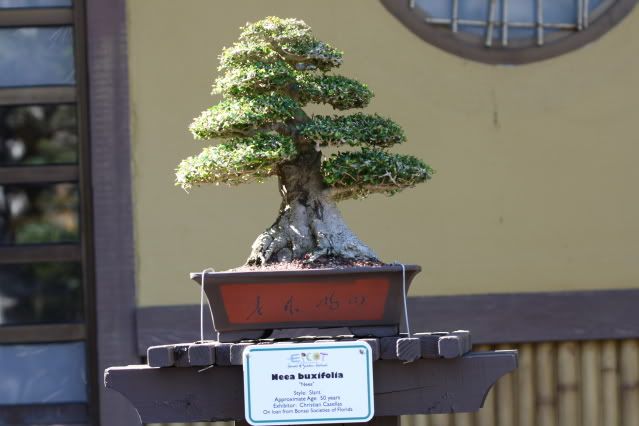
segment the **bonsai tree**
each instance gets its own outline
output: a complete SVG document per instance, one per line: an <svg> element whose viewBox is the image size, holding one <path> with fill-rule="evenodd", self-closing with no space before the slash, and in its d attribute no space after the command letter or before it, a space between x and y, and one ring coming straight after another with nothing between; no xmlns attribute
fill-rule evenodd
<svg viewBox="0 0 639 426"><path fill-rule="evenodd" d="M213 93L222 95L222 101L195 118L189 129L195 138L201 140L221 139L223 143L205 148L200 154L183 160L177 168L177 184L186 189L204 183L236 185L248 182L261 182L272 176L277 176L282 200L278 216L273 225L256 238L247 262L250 266L298 260L311 263L364 264L380 263L375 253L349 229L338 210L335 202L350 198L364 198L373 193L393 194L431 178L434 170L415 157L390 153L387 148L406 141L402 128L391 120L375 114L327 115L308 115L303 108L309 104L327 104L336 110L360 109L368 105L373 95L365 84L330 72L341 65L343 52L313 37L310 27L301 20L270 17L244 27L238 41L221 53L219 71L224 73L214 81ZM339 151L325 157L321 149L335 146Z"/></svg>

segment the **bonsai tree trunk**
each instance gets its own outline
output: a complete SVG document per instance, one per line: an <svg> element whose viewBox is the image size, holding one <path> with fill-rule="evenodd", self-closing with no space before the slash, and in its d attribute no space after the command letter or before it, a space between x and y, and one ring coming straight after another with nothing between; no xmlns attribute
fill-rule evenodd
<svg viewBox="0 0 639 426"><path fill-rule="evenodd" d="M335 203L331 198L330 189L324 184L320 170L321 160L321 153L313 147L298 155L294 160L281 164L278 172L279 188L282 198L279 214L274 224L259 236L253 244L251 253L247 261L248 265L262 265L275 262L289 262L293 260L302 260L312 262L332 259L342 262L362 261L369 262L379 262L375 253L356 236L345 223Z"/></svg>

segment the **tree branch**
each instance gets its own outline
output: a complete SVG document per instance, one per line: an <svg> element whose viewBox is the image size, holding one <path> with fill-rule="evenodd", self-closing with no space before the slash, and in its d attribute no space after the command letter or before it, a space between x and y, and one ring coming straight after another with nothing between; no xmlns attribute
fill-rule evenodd
<svg viewBox="0 0 639 426"><path fill-rule="evenodd" d="M333 155L324 161L322 165L322 171L325 183L335 190L334 196L340 199L352 197L357 198L363 198L374 192L382 192L390 195L430 179L434 172L430 167L417 158L407 155L393 154L382 150L365 148L361 151L349 152L341 152Z"/></svg>
<svg viewBox="0 0 639 426"><path fill-rule="evenodd" d="M358 113L344 116L315 116L300 128L300 133L305 137L316 142L322 146L332 145L336 146L345 145L356 146L367 145L375 147L388 147L405 141L405 136L402 128L391 120L380 116Z"/></svg>

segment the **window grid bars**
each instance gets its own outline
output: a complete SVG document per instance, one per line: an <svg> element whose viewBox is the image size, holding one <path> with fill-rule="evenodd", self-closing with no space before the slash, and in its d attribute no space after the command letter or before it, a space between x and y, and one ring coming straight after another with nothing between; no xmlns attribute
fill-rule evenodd
<svg viewBox="0 0 639 426"><path fill-rule="evenodd" d="M536 22L537 38L537 45L541 47L544 43L544 38L543 15L543 0L537 0L536 4L537 8L536 18L537 18Z"/></svg>
<svg viewBox="0 0 639 426"><path fill-rule="evenodd" d="M0 29L27 27L72 26L76 32L78 20L82 19L82 15L74 16L80 0L74 0L74 7L62 7L11 9L0 9ZM0 246L0 265L37 262L54 262L81 261L85 264L81 244L53 243L49 244ZM39 104L78 104L78 82L71 86L59 86L53 85L17 87L0 87L0 107ZM0 165L0 185L15 184L72 182L79 184L80 165L51 165L20 166ZM47 341L47 335L30 334L31 342ZM8 326L2 326L0 332L0 344L8 343L5 341L6 333L1 332ZM75 70L79 69L77 54L78 47L74 46L76 53ZM88 284L85 279L85 289Z"/></svg>
<svg viewBox="0 0 639 426"><path fill-rule="evenodd" d="M502 7L502 45L507 47L508 43L508 14L509 12L508 7L509 5L508 0L503 0Z"/></svg>
<svg viewBox="0 0 639 426"><path fill-rule="evenodd" d="M458 31L458 18L459 0L453 0L452 21L452 29L453 33Z"/></svg>
<svg viewBox="0 0 639 426"><path fill-rule="evenodd" d="M543 0L536 0L536 18L535 22L509 22L509 0L502 0L502 20L497 20L495 16L497 9L497 0L488 0L489 4L489 12L487 20L459 19L459 0L452 0L452 11L451 18L440 18L426 17L425 22L429 24L450 26L452 31L455 33L459 32L459 25L474 26L483 27L487 28L485 43L485 47L491 47L493 43L494 27L501 26L501 44L508 47L508 28L527 28L536 30L536 42L538 46L542 46L545 42L544 37L544 29L555 29L567 31L580 31L588 27L589 21L589 0L576 0L577 4L577 14L575 23L552 23L544 22L543 15ZM411 9L415 8L415 0L409 0L408 2Z"/></svg>
<svg viewBox="0 0 639 426"><path fill-rule="evenodd" d="M74 41L75 68L80 75L84 69L83 56L84 41L79 31L84 19L83 0L73 0L73 7L62 7L11 9L0 9L0 29L27 27L72 26L75 34ZM90 284L87 271L90 265L82 243L50 243L0 246L0 265L40 262L81 262L84 275L83 280L85 294ZM88 327L86 323L46 323L30 325L26 324L0 326L0 344L29 343L38 343L87 340L87 331ZM4 107L9 106L49 104L77 104L78 111L84 100L79 98L79 93L82 89L80 80L71 86L58 86L54 85L17 87L0 87L0 106ZM80 165L53 165L21 166L0 165L0 185L14 184L72 182L80 185L82 169ZM98 404L95 400L96 391L91 390L91 404ZM79 140L81 144L86 144L87 136L83 134ZM59 404L45 405L53 410L58 410ZM77 123L80 133L80 126L85 126L84 121ZM83 193L83 198L90 197L90 193ZM91 387L97 386L95 381L91 381ZM0 414L0 423L4 424L2 414ZM16 406L5 406L6 410ZM89 230L81 229L86 234Z"/></svg>
<svg viewBox="0 0 639 426"><path fill-rule="evenodd" d="M582 10L583 12L583 28L587 28L589 24L589 0L579 0L580 3L583 2Z"/></svg>
<svg viewBox="0 0 639 426"><path fill-rule="evenodd" d="M495 17L497 2L497 0L490 0L489 13L488 29L487 30L485 43L486 47L490 47L492 44L493 36L493 32L496 18Z"/></svg>

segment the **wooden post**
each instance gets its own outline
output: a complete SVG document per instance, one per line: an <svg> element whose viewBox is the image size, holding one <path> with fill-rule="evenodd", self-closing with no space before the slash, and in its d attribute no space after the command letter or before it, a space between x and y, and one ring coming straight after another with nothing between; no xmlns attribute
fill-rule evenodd
<svg viewBox="0 0 639 426"><path fill-rule="evenodd" d="M514 372L499 379L495 387L496 397L497 402L496 407L497 420L496 424L501 426L512 425L516 425L515 406L514 400L515 402ZM499 345L495 348L498 350L503 350L514 349L512 345Z"/></svg>
<svg viewBox="0 0 639 426"><path fill-rule="evenodd" d="M578 380L579 372L578 343L574 342L563 342L558 344L558 372L557 376L558 380L558 424L562 426L578 426L582 424L579 420L579 384Z"/></svg>
<svg viewBox="0 0 639 426"><path fill-rule="evenodd" d="M619 410L618 406L619 390L619 375L617 365L617 342L610 340L603 343L601 362L603 399L602 409L604 424L607 426L619 426Z"/></svg>
<svg viewBox="0 0 639 426"><path fill-rule="evenodd" d="M582 344L581 363L582 390L581 417L583 426L599 426L603 424L601 413L601 371L599 367L601 358L600 353L601 346L599 342L593 341L587 341Z"/></svg>
<svg viewBox="0 0 639 426"><path fill-rule="evenodd" d="M495 405L494 400L495 398L493 389L492 391L491 389L485 399L483 407L476 413L475 422L476 426L495 426ZM489 351L493 349L488 345L479 345L476 350L479 352L484 351Z"/></svg>
<svg viewBox="0 0 639 426"><path fill-rule="evenodd" d="M413 418L413 426L431 426L430 422L429 421L429 416L425 415L414 415Z"/></svg>
<svg viewBox="0 0 639 426"><path fill-rule="evenodd" d="M402 415L400 418L400 426L414 426L413 417L415 416L407 415Z"/></svg>
<svg viewBox="0 0 639 426"><path fill-rule="evenodd" d="M472 413L457 413L453 415L454 418L454 422L455 426L473 426L473 417Z"/></svg>
<svg viewBox="0 0 639 426"><path fill-rule="evenodd" d="M639 426L639 342L636 340L623 340L620 345L621 388L622 422L622 426Z"/></svg>
<svg viewBox="0 0 639 426"><path fill-rule="evenodd" d="M556 373L555 362L555 351L552 343L542 343L537 346L535 360L536 366L537 400L538 424L545 426L557 426L556 405L556 390L555 377Z"/></svg>
<svg viewBox="0 0 639 426"><path fill-rule="evenodd" d="M448 414L436 414L430 416L430 425L433 426L451 426L452 415Z"/></svg>
<svg viewBox="0 0 639 426"><path fill-rule="evenodd" d="M534 348L532 344L522 344L519 348L519 363L517 376L518 402L518 426L535 426L535 400L534 377Z"/></svg>

